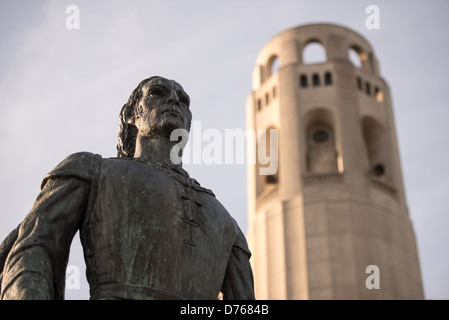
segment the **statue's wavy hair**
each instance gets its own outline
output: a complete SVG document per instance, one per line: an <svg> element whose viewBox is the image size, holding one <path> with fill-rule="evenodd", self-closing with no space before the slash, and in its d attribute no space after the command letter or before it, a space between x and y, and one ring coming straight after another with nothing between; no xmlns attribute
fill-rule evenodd
<svg viewBox="0 0 449 320"><path fill-rule="evenodd" d="M137 87L133 90L126 104L122 108L119 117L119 129L117 149L117 157L121 158L126 157L134 157L136 142L137 135L138 131L136 126L129 122L131 118L135 117L135 111L138 103L143 96L143 88L145 84L154 78L158 78L157 77L151 77L141 81Z"/></svg>

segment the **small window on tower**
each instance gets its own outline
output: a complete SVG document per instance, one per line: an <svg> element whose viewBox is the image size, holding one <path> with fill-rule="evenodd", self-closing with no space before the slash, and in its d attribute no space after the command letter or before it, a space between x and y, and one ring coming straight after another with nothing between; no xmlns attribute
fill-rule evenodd
<svg viewBox="0 0 449 320"><path fill-rule="evenodd" d="M384 175L385 173L385 169L383 164L376 164L372 169L373 174L377 177L380 177Z"/></svg>
<svg viewBox="0 0 449 320"><path fill-rule="evenodd" d="M357 88L360 90L362 90L362 79L359 77L357 77Z"/></svg>
<svg viewBox="0 0 449 320"><path fill-rule="evenodd" d="M313 134L313 140L318 143L321 143L326 141L329 139L329 135L328 132L322 129L317 129Z"/></svg>
<svg viewBox="0 0 449 320"><path fill-rule="evenodd" d="M371 87L369 82L367 82L366 85L366 93L367 95L371 95Z"/></svg>
<svg viewBox="0 0 449 320"><path fill-rule="evenodd" d="M314 87L316 87L320 86L320 79L318 74L313 74L312 79L312 83Z"/></svg>
<svg viewBox="0 0 449 320"><path fill-rule="evenodd" d="M266 183L269 184L277 184L278 182L278 177L275 175L267 175L266 178Z"/></svg>
<svg viewBox="0 0 449 320"><path fill-rule="evenodd" d="M277 87L273 87L272 92L273 98L274 100L277 96Z"/></svg>
<svg viewBox="0 0 449 320"><path fill-rule="evenodd" d="M300 78L300 85L302 88L306 88L308 85L308 80L306 75L301 75Z"/></svg>
<svg viewBox="0 0 449 320"><path fill-rule="evenodd" d="M330 72L326 72L325 75L325 84L327 85L331 85L332 83L332 74Z"/></svg>
<svg viewBox="0 0 449 320"><path fill-rule="evenodd" d="M257 109L260 111L262 108L262 103L261 99L258 99L257 102Z"/></svg>

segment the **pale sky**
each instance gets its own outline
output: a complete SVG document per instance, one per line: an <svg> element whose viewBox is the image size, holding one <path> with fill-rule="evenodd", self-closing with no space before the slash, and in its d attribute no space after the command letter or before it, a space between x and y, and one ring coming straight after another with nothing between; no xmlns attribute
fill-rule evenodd
<svg viewBox="0 0 449 320"><path fill-rule="evenodd" d="M141 80L155 74L177 80L190 95L194 120L201 121L202 129L245 129L245 103L251 89L252 73L258 52L275 35L290 28L305 24L323 22L343 25L363 35L371 44L379 61L381 74L390 86L392 97L409 210L417 239L426 299L449 299L449 254L446 246L449 242L449 168L449 131L446 126L449 116L447 101L449 65L447 61L449 32L449 1L324 1L279 0L273 1L205 1L201 0L127 1L90 1L0 0L0 149L3 153L0 163L0 198L2 205L0 216L0 241L19 224L30 210L37 195L42 178L69 154L81 151L98 153L105 157L115 157L119 112L131 92ZM202 185L212 190L245 231L247 227L246 168L244 164L192 165L184 166ZM85 299L89 297L79 239L74 239L70 264L79 266L81 273L80 289L66 290L66 299ZM365 27L366 7L373 4L380 8L380 30L370 30ZM80 30L66 29L66 8L75 4L80 10Z"/></svg>

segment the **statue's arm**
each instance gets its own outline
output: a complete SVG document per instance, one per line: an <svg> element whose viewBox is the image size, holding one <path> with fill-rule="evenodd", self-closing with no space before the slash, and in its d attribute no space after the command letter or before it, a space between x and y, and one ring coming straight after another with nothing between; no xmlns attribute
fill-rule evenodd
<svg viewBox="0 0 449 320"><path fill-rule="evenodd" d="M251 254L248 248L246 240L243 234L237 226L238 231L238 235L231 252L226 271L224 280L221 291L223 294L223 300L255 300L254 290L254 286L252 269L250 263Z"/></svg>
<svg viewBox="0 0 449 320"><path fill-rule="evenodd" d="M65 280L65 271L69 253L69 249L72 239L80 225L86 198L86 183L75 179L53 179L48 181L38 197L31 211L22 223L19 229L18 237L8 256L3 270L2 291L2 299L55 299L55 296L60 296L59 288L57 284Z"/></svg>
<svg viewBox="0 0 449 320"><path fill-rule="evenodd" d="M17 238L9 252L3 270L3 278L1 284L1 299L61 299L64 295L65 272L69 254L70 245L74 235L81 226L87 205L90 185L88 177L91 171L88 166L84 166L86 160L79 154L68 158L63 162L44 179L41 190L31 210L19 227Z"/></svg>

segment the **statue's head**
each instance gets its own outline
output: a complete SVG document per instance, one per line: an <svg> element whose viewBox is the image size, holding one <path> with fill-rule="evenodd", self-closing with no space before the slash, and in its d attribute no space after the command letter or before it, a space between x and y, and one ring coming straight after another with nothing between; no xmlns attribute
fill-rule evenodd
<svg viewBox="0 0 449 320"><path fill-rule="evenodd" d="M175 81L166 79L162 77L156 76L144 80L134 89L127 102L123 107L120 114L120 126L119 139L117 147L118 157L133 157L134 155L137 135L148 136L161 136L169 138L172 131L179 128L190 130L192 115L190 109L190 98L180 85Z"/></svg>

